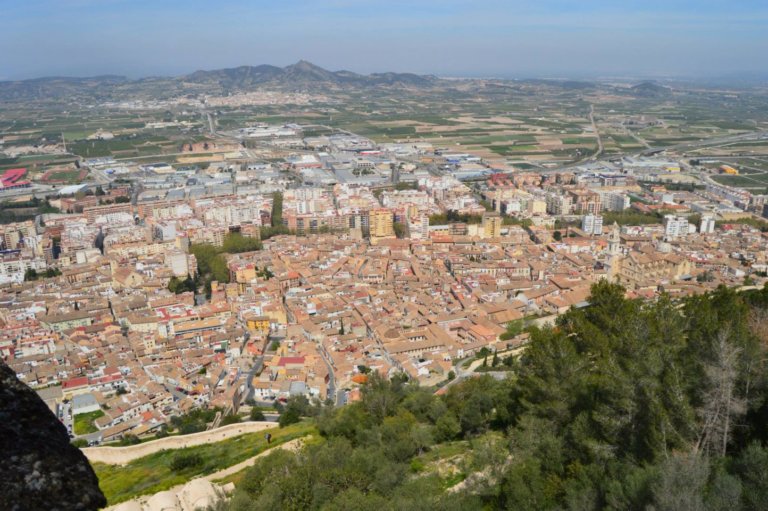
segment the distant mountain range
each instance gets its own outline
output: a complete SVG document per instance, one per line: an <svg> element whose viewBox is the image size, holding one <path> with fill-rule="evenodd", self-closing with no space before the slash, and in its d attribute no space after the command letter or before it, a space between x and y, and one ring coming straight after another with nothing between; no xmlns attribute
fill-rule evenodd
<svg viewBox="0 0 768 511"><path fill-rule="evenodd" d="M248 66L208 71L199 71L179 77L155 77L132 80L122 76L101 76L84 78L50 77L27 80L0 82L0 101L51 100L85 97L103 100L134 97L138 95L150 95L159 99L185 93L203 93L216 94L255 90L261 86L292 90L311 90L374 87L397 87L410 88L429 87L443 81L435 76L388 72L363 75L348 71L329 71L304 60L282 68L270 65Z"/></svg>
<svg viewBox="0 0 768 511"><path fill-rule="evenodd" d="M178 78L183 81L201 84L216 84L225 88L249 88L257 85L272 84L283 86L310 86L320 84L342 86L346 85L359 86L367 86L389 85L420 87L433 85L439 79L433 76L425 76L408 73L376 73L368 75L363 75L348 71L340 71L332 72L306 61L302 60L295 64L282 68L270 65L248 66L210 71L200 71Z"/></svg>
<svg viewBox="0 0 768 511"><path fill-rule="evenodd" d="M186 95L219 95L253 91L263 87L271 90L325 92L381 88L423 90L436 87L454 89L462 84L470 86L477 85L486 91L513 91L530 95L535 88L543 87L576 92L587 92L607 85L594 82L570 80L533 79L523 80L485 79L450 80L430 75L389 72L364 75L345 70L330 71L303 60L285 67L268 65L248 66L206 71L202 70L178 77L150 77L132 80L123 76L107 75L83 78L69 77L49 77L26 80L0 82L0 102L48 101L58 103L75 100L85 104L109 101L121 101L137 99L165 99ZM672 89L647 81L633 86L615 88L616 92L640 98L661 98L673 94Z"/></svg>

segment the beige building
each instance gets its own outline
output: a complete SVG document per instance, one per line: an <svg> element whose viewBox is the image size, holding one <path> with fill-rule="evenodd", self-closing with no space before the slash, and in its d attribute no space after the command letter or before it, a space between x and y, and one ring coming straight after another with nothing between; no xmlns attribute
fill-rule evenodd
<svg viewBox="0 0 768 511"><path fill-rule="evenodd" d="M638 252L632 251L627 256L619 258L616 270L619 283L630 289L635 289L649 285L655 285L664 280L676 280L692 272L692 264L689 260L674 254L666 254L654 252Z"/></svg>
<svg viewBox="0 0 768 511"><path fill-rule="evenodd" d="M391 210L382 208L374 209L369 212L369 229L371 238L377 238L394 237L393 218L393 214Z"/></svg>
<svg viewBox="0 0 768 511"><path fill-rule="evenodd" d="M527 203L527 209L529 214L534 215L541 215L546 214L546 206L547 204L545 200L539 199L530 199Z"/></svg>
<svg viewBox="0 0 768 511"><path fill-rule="evenodd" d="M496 238L501 236L502 219L498 213L492 212L487 212L483 214L482 222L483 234L483 238Z"/></svg>

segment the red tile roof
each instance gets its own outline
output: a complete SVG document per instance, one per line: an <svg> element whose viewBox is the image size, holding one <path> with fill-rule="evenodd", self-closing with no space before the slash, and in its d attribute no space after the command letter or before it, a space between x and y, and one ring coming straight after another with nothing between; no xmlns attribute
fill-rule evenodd
<svg viewBox="0 0 768 511"><path fill-rule="evenodd" d="M68 389L72 389L81 387L89 385L89 381L87 376L73 378L62 383L62 389L64 390Z"/></svg>
<svg viewBox="0 0 768 511"><path fill-rule="evenodd" d="M299 364L303 365L305 360L305 357L281 357L279 363L278 361L278 366L285 366L289 364Z"/></svg>

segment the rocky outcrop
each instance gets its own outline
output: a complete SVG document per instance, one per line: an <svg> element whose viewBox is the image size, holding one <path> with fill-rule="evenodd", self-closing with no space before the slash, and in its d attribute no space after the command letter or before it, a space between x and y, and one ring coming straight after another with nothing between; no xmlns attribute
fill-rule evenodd
<svg viewBox="0 0 768 511"><path fill-rule="evenodd" d="M86 457L70 443L66 429L56 417L31 389L17 379L13 371L0 361L0 502L0 509L13 511L40 510L54 511L59 510L96 510L106 505L106 500L99 488L97 478Z"/></svg>

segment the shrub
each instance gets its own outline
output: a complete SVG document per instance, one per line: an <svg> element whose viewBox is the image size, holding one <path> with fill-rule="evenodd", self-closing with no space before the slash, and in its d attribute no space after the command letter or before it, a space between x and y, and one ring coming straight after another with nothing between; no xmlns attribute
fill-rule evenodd
<svg viewBox="0 0 768 511"><path fill-rule="evenodd" d="M229 414L223 418L220 425L222 426L241 422L241 418L239 415L235 414Z"/></svg>
<svg viewBox="0 0 768 511"><path fill-rule="evenodd" d="M170 468L175 472L183 471L185 469L197 467L203 463L203 458L198 454L177 454L172 460L170 464Z"/></svg>

